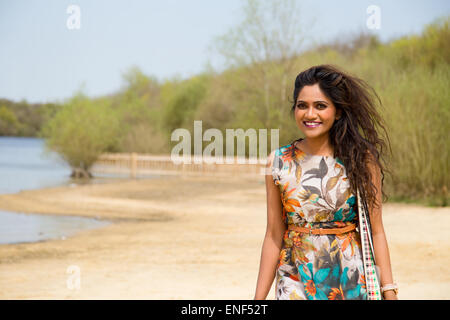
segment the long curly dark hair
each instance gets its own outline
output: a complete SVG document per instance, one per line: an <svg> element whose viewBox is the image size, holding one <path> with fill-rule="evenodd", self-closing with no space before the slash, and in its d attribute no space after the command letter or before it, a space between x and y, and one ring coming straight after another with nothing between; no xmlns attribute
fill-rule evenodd
<svg viewBox="0 0 450 320"><path fill-rule="evenodd" d="M378 105L382 106L381 100L373 88L361 79L347 73L332 65L318 65L301 72L296 78L293 96L294 102L290 113L294 114L297 99L300 92L304 86L318 84L321 90L333 103L336 109L341 109L341 117L335 121L329 132L330 142L334 150L334 157L338 157L344 164L351 187L351 191L355 194L358 187L362 202L368 212L368 204L373 208L378 207L375 195L376 188L372 181L371 173L368 166L369 161L380 169L382 187L384 183L385 173L391 171L383 164L385 156L386 143L379 135L376 129L377 126L384 130L389 146L390 153L392 154L389 139L384 122L377 110ZM382 189L382 201L388 197Z"/></svg>

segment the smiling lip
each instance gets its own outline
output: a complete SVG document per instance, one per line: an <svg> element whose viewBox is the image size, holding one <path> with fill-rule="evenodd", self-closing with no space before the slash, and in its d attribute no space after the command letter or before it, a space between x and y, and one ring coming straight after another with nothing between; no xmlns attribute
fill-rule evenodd
<svg viewBox="0 0 450 320"><path fill-rule="evenodd" d="M308 121L308 123L314 123L314 125L309 125L304 121L303 120L304 125L309 128L313 128L317 127L322 123L320 122Z"/></svg>

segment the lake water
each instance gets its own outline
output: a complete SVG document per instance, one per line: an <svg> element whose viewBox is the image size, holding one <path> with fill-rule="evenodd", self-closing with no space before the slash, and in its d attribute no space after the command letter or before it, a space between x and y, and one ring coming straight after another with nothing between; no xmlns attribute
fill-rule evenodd
<svg viewBox="0 0 450 320"><path fill-rule="evenodd" d="M70 236L74 235L78 232L84 230L92 229L108 225L111 222L81 217L32 214L19 213L0 211L0 244L5 244L31 242L41 241L51 239L65 239Z"/></svg>
<svg viewBox="0 0 450 320"><path fill-rule="evenodd" d="M48 154L44 153L44 142L42 139L30 138L8 137L0 137L0 194L11 193L15 193L23 190L38 189L38 188L55 186L70 183L70 167L63 163L58 155L54 153Z"/></svg>
<svg viewBox="0 0 450 320"><path fill-rule="evenodd" d="M65 164L57 154L44 152L44 140L35 138L0 137L0 194L16 193L21 191L69 184L73 183L70 178L71 168ZM0 211L0 244L42 241L47 239L64 238L73 235L78 231L100 227L110 223L89 218L47 215L29 214ZM93 179L93 183L100 182Z"/></svg>

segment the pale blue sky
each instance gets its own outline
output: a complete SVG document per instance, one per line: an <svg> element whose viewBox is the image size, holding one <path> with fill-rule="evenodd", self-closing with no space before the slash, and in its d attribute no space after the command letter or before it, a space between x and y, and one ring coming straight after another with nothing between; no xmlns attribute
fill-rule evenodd
<svg viewBox="0 0 450 320"><path fill-rule="evenodd" d="M207 50L214 37L224 33L239 21L243 0L149 0L145 1L131 0L126 1L98 0L0 0L0 97L17 101L23 99L32 102L61 101L69 97L84 83L86 93L95 96L111 93L123 86L122 74L135 64L146 74L162 79L178 75L184 78L203 71L209 59L217 64L218 59ZM442 16L450 15L450 0L413 1L409 0L382 0L299 1L305 21L311 17L316 20L313 27L306 25L305 29L315 41L324 41L340 34L356 31L365 28L368 15L365 11L369 5L378 5L381 10L381 29L376 31L383 41L411 33L419 33L425 25ZM81 8L81 30L69 30L66 26L67 15L66 10L71 3Z"/></svg>

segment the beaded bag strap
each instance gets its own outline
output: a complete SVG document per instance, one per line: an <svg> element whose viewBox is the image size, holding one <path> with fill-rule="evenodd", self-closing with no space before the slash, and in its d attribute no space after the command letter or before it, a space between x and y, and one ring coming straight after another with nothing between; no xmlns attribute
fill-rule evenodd
<svg viewBox="0 0 450 320"><path fill-rule="evenodd" d="M361 241L363 260L364 270L366 283L367 299L370 300L381 300L382 298L379 279L375 262L370 223L368 219L366 210L364 208L360 195L359 188L357 192L358 209L359 221L359 229L361 237Z"/></svg>

